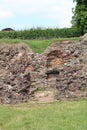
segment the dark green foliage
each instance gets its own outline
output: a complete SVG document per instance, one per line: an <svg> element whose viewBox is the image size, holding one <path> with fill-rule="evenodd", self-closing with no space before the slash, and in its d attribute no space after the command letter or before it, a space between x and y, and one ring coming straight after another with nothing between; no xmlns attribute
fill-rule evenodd
<svg viewBox="0 0 87 130"><path fill-rule="evenodd" d="M82 35L87 32L87 0L72 0L77 3L76 4L76 5L74 9L73 10L74 16L72 18L72 24L75 29L76 27L76 31L77 29L80 34L81 35Z"/></svg>
<svg viewBox="0 0 87 130"><path fill-rule="evenodd" d="M19 39L43 39L58 38L66 38L75 37L79 36L78 31L77 33L76 29L72 28L64 28L60 29L56 28L55 29L49 28L45 29L39 28L34 29L34 28L29 30L15 31L0 31L0 38L4 38Z"/></svg>

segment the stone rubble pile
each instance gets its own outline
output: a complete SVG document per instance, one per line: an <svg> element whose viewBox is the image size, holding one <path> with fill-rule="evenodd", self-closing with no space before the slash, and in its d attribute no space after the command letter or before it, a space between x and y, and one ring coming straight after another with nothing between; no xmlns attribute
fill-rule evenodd
<svg viewBox="0 0 87 130"><path fill-rule="evenodd" d="M56 43L52 45L45 50L43 54L40 54L34 53L25 45L19 44L21 45L7 45L5 44L0 46L0 103L7 103L11 104L23 102L30 100L37 100L36 97L40 97L37 95L39 91L41 96L42 95L48 95L47 92L52 95L54 94L54 100L76 100L85 97L87 97L87 43L86 38L87 40L87 35L86 35L82 37L80 42L70 41L66 41L58 43ZM52 93L52 92L56 92L57 93ZM41 91L43 91L42 93L41 95ZM52 99L50 95L50 99Z"/></svg>

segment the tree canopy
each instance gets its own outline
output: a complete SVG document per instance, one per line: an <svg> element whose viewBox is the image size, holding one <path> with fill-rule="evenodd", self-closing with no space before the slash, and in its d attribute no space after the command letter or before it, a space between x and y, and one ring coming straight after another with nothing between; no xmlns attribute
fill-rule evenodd
<svg viewBox="0 0 87 130"><path fill-rule="evenodd" d="M81 35L82 35L87 32L87 0L73 0L73 2L76 2L76 5L74 9L73 10L73 14L74 14L72 18L72 27L76 28L79 32L80 34Z"/></svg>

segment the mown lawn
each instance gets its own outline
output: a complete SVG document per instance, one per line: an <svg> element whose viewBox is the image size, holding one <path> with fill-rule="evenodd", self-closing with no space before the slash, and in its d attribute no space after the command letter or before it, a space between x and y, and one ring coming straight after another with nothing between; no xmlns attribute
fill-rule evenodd
<svg viewBox="0 0 87 130"><path fill-rule="evenodd" d="M52 103L46 104L31 103L27 103L16 105L1 105L0 108L0 130L87 130L87 99L79 101L77 101L69 102L71 101L65 101Z"/></svg>
<svg viewBox="0 0 87 130"><path fill-rule="evenodd" d="M50 45L57 42L69 40L77 40L78 42L79 38L58 38L60 39L55 39L41 40L28 40L14 39L0 39L0 44L4 43L13 44L24 43L28 44L33 51L37 53L41 53Z"/></svg>

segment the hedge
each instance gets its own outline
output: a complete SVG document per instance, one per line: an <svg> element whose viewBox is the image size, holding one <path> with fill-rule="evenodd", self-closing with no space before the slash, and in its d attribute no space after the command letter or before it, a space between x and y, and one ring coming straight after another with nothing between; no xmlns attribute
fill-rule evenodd
<svg viewBox="0 0 87 130"><path fill-rule="evenodd" d="M39 28L35 28L37 29L33 28L28 30L14 31L0 31L0 38L6 38L17 39L15 38L20 39L42 39L57 38L65 38L76 37L80 36L80 33L74 28L61 28L63 29L55 28L54 29L50 28L45 29Z"/></svg>

